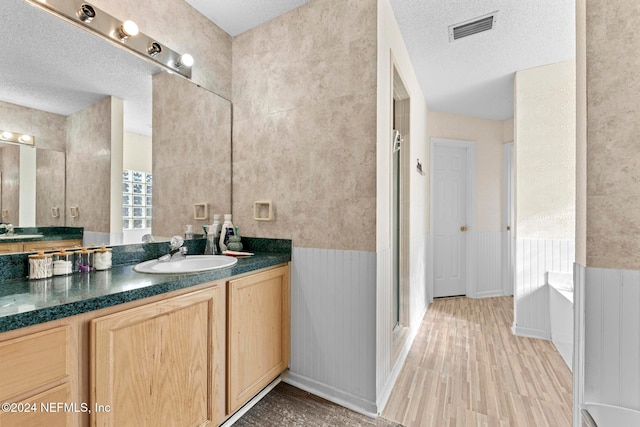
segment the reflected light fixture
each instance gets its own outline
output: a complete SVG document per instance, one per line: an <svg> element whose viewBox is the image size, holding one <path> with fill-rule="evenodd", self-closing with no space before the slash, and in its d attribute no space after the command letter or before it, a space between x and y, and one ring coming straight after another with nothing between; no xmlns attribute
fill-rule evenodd
<svg viewBox="0 0 640 427"><path fill-rule="evenodd" d="M31 135L1 130L0 131L0 141L3 142L33 146L35 145L35 136Z"/></svg>
<svg viewBox="0 0 640 427"><path fill-rule="evenodd" d="M121 24L117 30L117 34L122 41L135 36L139 34L139 29L137 25L134 21L130 20L126 20Z"/></svg>

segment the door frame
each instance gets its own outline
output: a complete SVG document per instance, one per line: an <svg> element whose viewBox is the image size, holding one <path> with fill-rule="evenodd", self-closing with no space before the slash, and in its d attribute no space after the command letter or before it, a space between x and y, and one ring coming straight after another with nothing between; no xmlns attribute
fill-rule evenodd
<svg viewBox="0 0 640 427"><path fill-rule="evenodd" d="M512 238L515 234L515 169L514 146L513 142L504 143L502 148L503 160L503 196L502 229L503 233L502 250L502 266L503 280L502 287L504 295L513 295L515 284L515 243ZM509 273L509 262L512 267L511 276ZM509 207L509 195L511 199L511 204ZM510 231L507 230L507 226L511 227ZM511 159L509 163L509 155ZM506 176L510 173L510 177Z"/></svg>
<svg viewBox="0 0 640 427"><path fill-rule="evenodd" d="M432 137L430 140L430 168L429 223L430 237L429 242L430 266L434 267L434 240L433 236L434 224L434 184L435 158L434 153L437 146L462 148L466 150L466 162L467 166L466 181L466 214L468 231L466 233L466 297L476 298L476 277L477 255L476 247L477 195L477 146L475 141L471 141ZM431 280L428 281L427 290L429 301L433 301L435 278L435 269L431 267Z"/></svg>

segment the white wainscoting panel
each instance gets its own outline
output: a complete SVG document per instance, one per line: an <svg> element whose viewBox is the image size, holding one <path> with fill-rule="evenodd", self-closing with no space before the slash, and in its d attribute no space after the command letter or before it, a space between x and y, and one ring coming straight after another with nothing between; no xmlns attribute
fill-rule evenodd
<svg viewBox="0 0 640 427"><path fill-rule="evenodd" d="M572 273L575 257L575 245L573 241L561 240L547 240L523 239L517 238L516 243L516 279L514 297L515 301L514 314L514 334L545 339L550 339L549 294L545 284L545 271Z"/></svg>
<svg viewBox="0 0 640 427"><path fill-rule="evenodd" d="M377 251L377 278L378 282L376 306L377 313L376 320L376 336L378 341L376 351L377 356L376 367L376 391L378 403L380 402L380 396L385 393L389 379L390 373L392 369L391 364L393 337L389 332L389 328L392 323L393 313L391 309L392 305L392 297L391 248ZM378 407L378 411L382 410Z"/></svg>
<svg viewBox="0 0 640 427"><path fill-rule="evenodd" d="M584 316L585 310L584 298L585 292L586 267L578 264L574 264L574 328L573 375L573 427L582 427L581 417L580 413L581 405L585 402L584 397L584 357L585 349L584 345L585 339Z"/></svg>
<svg viewBox="0 0 640 427"><path fill-rule="evenodd" d="M600 403L640 410L640 271L603 269L587 267L586 274L584 300L584 401Z"/></svg>
<svg viewBox="0 0 640 427"><path fill-rule="evenodd" d="M478 298L499 296L504 294L502 283L502 232L478 232L476 239L477 260L475 293L474 297Z"/></svg>
<svg viewBox="0 0 640 427"><path fill-rule="evenodd" d="M376 253L366 252L300 248L294 247L292 256L291 331L291 357L289 377L285 381L352 409L369 414L376 414Z"/></svg>

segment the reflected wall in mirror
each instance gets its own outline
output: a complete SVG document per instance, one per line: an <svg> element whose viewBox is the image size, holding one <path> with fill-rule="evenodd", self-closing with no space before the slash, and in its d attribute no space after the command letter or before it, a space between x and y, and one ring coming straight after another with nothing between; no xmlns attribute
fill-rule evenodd
<svg viewBox="0 0 640 427"><path fill-rule="evenodd" d="M10 17L0 28L0 49L16 61L0 62L0 128L36 135L37 153L46 148L54 152L36 156L35 213L23 211L19 198L11 218L3 221L22 226L20 218L33 218L36 226L63 225L85 227L85 243L120 244L140 241L135 229L129 239L123 231L123 169L140 170L127 165L128 159L152 156L160 161L160 167L146 166L154 172L153 213L160 221L160 228L151 230L154 235L165 236L183 233L185 223L199 224L193 220L193 204L207 201L211 212L230 213L231 106L230 102L182 78L162 73L156 65L21 0L3 0L3 11ZM20 187L20 171L4 170L4 164L15 163L15 155L1 152L0 163L3 167L1 199L3 208L12 204L8 200L9 188ZM160 146L155 148L155 119L166 125L160 132ZM172 157L173 167L163 168L163 154L180 152ZM167 85L152 85L152 75L166 79ZM78 208L78 218L70 218L70 207ZM61 158L55 152L63 153L65 166L53 164ZM59 218L52 217L51 207L59 207ZM40 199L43 194L53 197L54 193L62 199ZM140 141L147 141L144 148L134 146ZM61 190L59 182L63 179L66 183ZM152 93L157 103L152 106ZM201 223L211 223L211 217Z"/></svg>

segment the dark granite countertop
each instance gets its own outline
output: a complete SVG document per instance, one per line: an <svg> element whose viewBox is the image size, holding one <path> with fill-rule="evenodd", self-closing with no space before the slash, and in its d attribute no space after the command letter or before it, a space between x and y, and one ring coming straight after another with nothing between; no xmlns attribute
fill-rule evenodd
<svg viewBox="0 0 640 427"><path fill-rule="evenodd" d="M116 265L114 253L114 266L110 270L85 273L78 273L67 276L57 276L48 279L32 280L24 278L16 278L0 282L0 333L79 314L193 286L209 282L223 279L261 269L286 263L291 260L290 241L288 250L281 250L258 252L257 249L270 249L256 244L254 250L255 256L238 259L238 263L231 267L195 274L150 274L138 273L133 270L134 264L124 265ZM139 262L140 258L131 261Z"/></svg>

